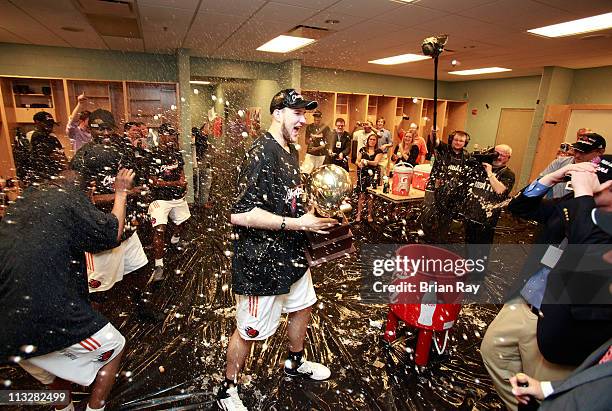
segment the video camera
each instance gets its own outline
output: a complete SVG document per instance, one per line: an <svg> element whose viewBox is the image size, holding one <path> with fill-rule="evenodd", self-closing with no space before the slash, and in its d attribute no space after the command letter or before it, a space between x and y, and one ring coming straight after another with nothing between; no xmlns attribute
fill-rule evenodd
<svg viewBox="0 0 612 411"><path fill-rule="evenodd" d="M495 151L495 147L486 147L486 148L474 151L471 155L474 160L480 163L486 163L491 164L499 158L499 153Z"/></svg>

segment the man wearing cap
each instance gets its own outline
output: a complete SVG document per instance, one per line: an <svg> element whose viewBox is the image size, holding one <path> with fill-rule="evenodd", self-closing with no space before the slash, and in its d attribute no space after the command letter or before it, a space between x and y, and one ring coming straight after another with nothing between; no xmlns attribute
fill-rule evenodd
<svg viewBox="0 0 612 411"><path fill-rule="evenodd" d="M316 168L324 164L325 163L328 147L328 142L331 132L328 126L322 123L322 113L318 110L313 111L313 123L307 125L305 132L305 138L307 146L307 152L301 167L301 171L304 173L309 174Z"/></svg>
<svg viewBox="0 0 612 411"><path fill-rule="evenodd" d="M155 231L153 240L155 264L154 270L149 281L154 283L165 279L163 265L166 226L170 217L175 226L175 230L170 241L174 246L185 247L186 242L180 240L184 231L185 223L191 216L185 197L187 185L184 172L184 161L179 149L178 133L170 123L163 123L159 128L159 146L151 152L151 159L149 179L152 201L149 206L148 211L154 231Z"/></svg>
<svg viewBox="0 0 612 411"><path fill-rule="evenodd" d="M582 133L579 129L576 143L572 144L573 152L573 156L557 158L548 165L540 175L540 177L558 170L563 167L569 164L575 164L592 161L597 162L598 157L604 153L606 148L606 141L604 137L596 133ZM559 198L571 193L571 187L569 187L567 179L565 179L554 186L548 196L554 198Z"/></svg>
<svg viewBox="0 0 612 411"><path fill-rule="evenodd" d="M524 372L538 379L551 380L563 379L583 358L578 361L554 361L543 355L539 332L539 318L545 310L546 296L552 284L558 284L558 276L552 270L559 270L558 263L572 252L571 247L577 244L604 244L610 242L610 237L595 227L591 217L591 210L595 207L612 208L612 194L609 190L612 172L590 162L567 165L534 181L520 192L507 207L514 215L540 222L543 227L532 247L519 276L519 282L509 289L512 297L503 307L488 328L481 346L481 352L485 366L492 378L495 388L509 410L516 409L517 402L508 383L509 378L519 372ZM556 184L562 181L568 174L572 178L574 198L559 200L545 199L546 193ZM572 351L567 357L575 358L577 353L581 352L579 344L568 344ZM588 348L587 353L598 346L599 342Z"/></svg>
<svg viewBox="0 0 612 411"><path fill-rule="evenodd" d="M96 167L87 169L85 174L89 180L93 203L103 211L107 211L115 194L115 176L118 170L122 168L134 169L136 185L141 186L143 178L141 170L138 169L132 145L128 139L116 133L116 126L113 114L106 110L98 109L91 113L89 122L92 141L86 144L77 151L73 160L82 161ZM104 302L108 295L102 292L109 290L126 275L146 265L148 261L136 230L139 222L146 213L140 198L142 187L135 187L130 191L127 202L126 219L121 244L111 250L93 254L87 252L87 266L89 290L92 295L92 300L99 303Z"/></svg>
<svg viewBox="0 0 612 411"><path fill-rule="evenodd" d="M258 138L249 149L239 170L237 197L231 209L231 222L234 227L234 252L232 260L232 284L237 302L236 318L237 326L229 342L224 382L218 392L218 405L225 410L245 410L237 390L238 375L244 366L253 342L265 340L277 330L282 312L289 314L287 330L289 349L284 370L287 375L322 380L330 376L330 370L322 364L304 360L304 340L311 314L311 307L317 301L305 255L306 239L304 231L320 232L338 223L335 219L316 217L313 211L307 212L303 199L304 189L301 184L298 155L295 145L305 121L305 110L315 109L318 102L305 100L295 89L285 89L273 96L270 106L272 123L267 133Z"/></svg>
<svg viewBox="0 0 612 411"><path fill-rule="evenodd" d="M63 147L58 139L52 132L55 124L57 124L51 114L43 111L41 111L32 116L35 123L35 130L31 137L32 169L32 180L38 182L58 176L60 172L66 168L67 162Z"/></svg>

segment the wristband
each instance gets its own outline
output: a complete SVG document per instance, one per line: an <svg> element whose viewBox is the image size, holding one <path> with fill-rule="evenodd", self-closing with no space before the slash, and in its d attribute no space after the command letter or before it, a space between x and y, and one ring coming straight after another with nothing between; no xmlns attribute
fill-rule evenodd
<svg viewBox="0 0 612 411"><path fill-rule="evenodd" d="M282 217L282 222L280 228L280 230L285 230L286 227L285 216Z"/></svg>

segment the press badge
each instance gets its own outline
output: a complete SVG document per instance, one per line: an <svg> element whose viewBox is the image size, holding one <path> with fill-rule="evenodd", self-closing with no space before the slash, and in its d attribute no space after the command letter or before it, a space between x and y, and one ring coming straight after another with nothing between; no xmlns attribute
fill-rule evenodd
<svg viewBox="0 0 612 411"><path fill-rule="evenodd" d="M551 269L555 267L560 258L563 253L563 249L553 246L549 246L545 253L540 262Z"/></svg>
<svg viewBox="0 0 612 411"><path fill-rule="evenodd" d="M566 183L565 190L572 191L573 191L573 188L571 180Z"/></svg>
<svg viewBox="0 0 612 411"><path fill-rule="evenodd" d="M336 143L336 148L341 148L341 143L342 142L338 141Z"/></svg>

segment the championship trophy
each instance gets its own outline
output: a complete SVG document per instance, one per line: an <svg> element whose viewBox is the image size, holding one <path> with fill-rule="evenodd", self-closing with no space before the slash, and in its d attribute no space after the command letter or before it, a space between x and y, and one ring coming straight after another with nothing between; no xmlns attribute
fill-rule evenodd
<svg viewBox="0 0 612 411"><path fill-rule="evenodd" d="M348 172L339 166L333 165L324 165L314 170L310 176L310 181L307 187L307 191L310 203L314 206L316 214L321 217L337 218L340 224L325 230L329 234L323 234L312 232L305 232L309 242L306 252L306 257L310 266L315 266L339 258L356 251L352 240L353 236L346 215L351 212L352 206L344 201L352 193L352 183Z"/></svg>

